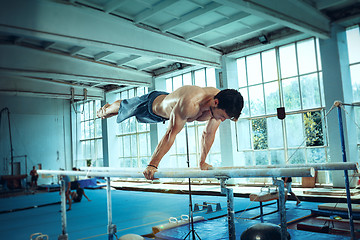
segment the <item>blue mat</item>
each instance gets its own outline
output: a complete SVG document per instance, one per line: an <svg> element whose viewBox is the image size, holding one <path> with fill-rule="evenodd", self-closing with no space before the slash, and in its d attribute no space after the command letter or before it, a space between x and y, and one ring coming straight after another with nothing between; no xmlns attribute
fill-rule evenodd
<svg viewBox="0 0 360 240"><path fill-rule="evenodd" d="M0 213L18 211L18 210L22 210L30 208L35 208L40 206L44 206L54 204L59 204L60 202L60 197L59 192L50 192L48 193L42 193L32 194L14 197L6 198L0 198Z"/></svg>
<svg viewBox="0 0 360 240"><path fill-rule="evenodd" d="M118 230L117 235L118 237L131 233L140 235L151 234L153 226L166 223L171 216L179 219L182 214L189 214L189 195L112 190L112 219ZM26 210L0 214L0 225L1 239L29 239L31 234L39 232L48 235L50 239L57 239L61 232L61 223L60 204L52 204L60 201L59 192L50 192L4 199L0 199L1 209L5 210L45 205L43 207L33 208ZM107 239L107 201L106 190L102 189L86 190L86 195L93 201L88 202L85 198L79 203L73 203L72 210L67 212L67 231L70 239L86 239L93 240ZM225 196L215 196L193 195L193 204L207 202L220 203L223 209L220 211L207 214L206 211L195 212L193 216L202 216L206 219L217 218L199 223L195 223L197 233L204 239L228 239L227 218L223 217L227 213ZM253 217L259 214L258 204L250 202L248 198L234 198L234 204L237 218L243 210L248 209L242 216ZM305 215L317 205L305 203L295 208L295 202L289 201L285 204L288 208L287 213L288 219L298 218ZM168 231L164 231L157 234L158 239L180 239L190 231L187 225ZM237 219L236 233L239 237L246 228L261 220L247 220ZM264 216L265 222L279 223L278 213ZM276 209L276 204L264 206L265 213ZM323 239L314 234L310 234L318 239ZM325 239L340 239L332 236ZM305 239L297 237L292 239ZM301 236L309 233L305 232Z"/></svg>
<svg viewBox="0 0 360 240"><path fill-rule="evenodd" d="M117 236L121 236L130 233L143 235L152 233L152 227L161 224L166 223L170 217L175 217L180 218L181 215L189 213L189 200L188 195L147 192L140 192L111 190L112 200L113 223L117 226L118 231ZM50 239L56 239L61 232L61 223L60 204L56 204L27 210L0 214L0 230L2 239L28 239L31 234L38 232L49 235ZM69 239L107 239L107 201L106 190L102 189L95 190L85 190L86 194L92 201L88 202L85 198L79 203L73 203L72 210L67 212L67 231L69 235ZM4 199L0 199L0 205L5 210L27 206L40 205L48 203L60 201L60 196L58 191ZM215 196L193 195L193 203L214 202L219 202L224 210L208 214L204 211L195 213L194 216L202 216L207 219L220 216L226 214L226 197L220 196ZM238 211L247 207L250 203L249 199L239 198L235 198L235 210Z"/></svg>

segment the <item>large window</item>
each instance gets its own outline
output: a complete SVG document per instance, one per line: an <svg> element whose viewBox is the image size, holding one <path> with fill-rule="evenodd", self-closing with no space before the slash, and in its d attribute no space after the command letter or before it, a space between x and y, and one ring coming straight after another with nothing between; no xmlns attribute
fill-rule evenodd
<svg viewBox="0 0 360 240"><path fill-rule="evenodd" d="M100 100L94 101L88 101L84 103L73 104L76 118L76 136L75 157L75 161L74 165L77 167L92 166L103 166L102 138L101 119L97 118L96 111L101 107Z"/></svg>
<svg viewBox="0 0 360 240"><path fill-rule="evenodd" d="M166 88L169 93L184 85L194 85L202 87L216 87L215 69L211 68L206 68L166 79ZM201 148L201 138L206 122L199 122L195 121L191 123L187 123L188 129L188 139L190 162L191 167L199 167ZM169 159L166 161L162 161L162 166L169 167L187 167L186 137L184 128L177 136L173 145L168 154ZM220 149L220 140L217 132L213 145L207 157L206 161L214 166L220 166L221 162Z"/></svg>
<svg viewBox="0 0 360 240"><path fill-rule="evenodd" d="M299 164L327 162L327 151L324 127L324 105L322 87L322 74L318 51L318 42L312 38L244 57L237 60L239 89L245 100L245 105L241 117L237 123L238 149L244 160L235 160L235 165L254 165ZM277 118L277 111L278 107L285 107L286 117L283 121Z"/></svg>
<svg viewBox="0 0 360 240"><path fill-rule="evenodd" d="M352 87L353 93L353 103L360 104L360 29L358 25L356 25L347 29L346 33L347 37L348 52L349 58L349 64L351 80ZM360 107L354 107L355 115L355 120L357 128L357 135L358 155L360 159L360 128L359 130L360 122Z"/></svg>
<svg viewBox="0 0 360 240"><path fill-rule="evenodd" d="M142 168L146 167L151 157L150 134L150 124L140 123L137 121L135 117L132 117L119 124L116 130L116 138L118 142L117 145L119 148L118 163L118 167L127 167ZM119 95L119 99L128 99L137 96L141 96L147 93L148 91L147 87L139 87L123 91Z"/></svg>

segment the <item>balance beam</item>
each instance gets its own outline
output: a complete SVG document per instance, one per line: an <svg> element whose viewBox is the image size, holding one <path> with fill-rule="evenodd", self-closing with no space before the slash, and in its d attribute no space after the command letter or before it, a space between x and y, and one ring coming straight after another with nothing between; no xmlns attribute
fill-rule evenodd
<svg viewBox="0 0 360 240"><path fill-rule="evenodd" d="M262 177L310 177L314 176L315 172L314 168L308 168L283 168L273 169L275 168L267 169L245 169L201 170L187 170L185 171L176 169L168 170L159 170L155 173L154 178L244 178L255 177L253 178ZM75 176L105 177L139 178L144 178L143 173L143 169L138 169L119 171L118 169L115 171L73 171L51 170L38 170L37 172L40 174L60 175Z"/></svg>

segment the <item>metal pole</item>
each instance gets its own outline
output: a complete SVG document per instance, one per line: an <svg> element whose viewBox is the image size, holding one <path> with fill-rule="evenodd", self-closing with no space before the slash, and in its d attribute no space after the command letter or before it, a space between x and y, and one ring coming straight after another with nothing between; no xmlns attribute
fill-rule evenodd
<svg viewBox="0 0 360 240"><path fill-rule="evenodd" d="M108 240L113 240L114 234L116 234L116 225L112 224L112 207L111 194L110 177L107 177L107 204L108 222Z"/></svg>
<svg viewBox="0 0 360 240"><path fill-rule="evenodd" d="M63 180L60 181L61 189L60 187L61 195L61 211L62 229L62 234L58 236L58 240L66 240L68 239L67 228L66 208L66 200L65 185L65 181Z"/></svg>
<svg viewBox="0 0 360 240"><path fill-rule="evenodd" d="M281 226L281 240L287 240L287 224L286 215L285 200L285 196L284 181L276 179L274 179L274 185L277 185L279 188L279 207Z"/></svg>
<svg viewBox="0 0 360 240"><path fill-rule="evenodd" d="M188 178L189 192L189 205L190 219L191 223L190 226L190 230L192 233L192 237L194 240L196 239L195 235L194 226L193 218L192 203L191 185L191 178ZM189 169L190 167L189 148L188 141L188 130L187 125L186 123L185 128L186 143L187 159L187 163Z"/></svg>
<svg viewBox="0 0 360 240"><path fill-rule="evenodd" d="M226 180L228 180L223 178L221 179L220 180L221 188L221 192L222 194L226 194L227 200L227 210L228 224L229 236L229 240L236 240L235 221L234 202L234 200L233 189L229 188L226 188Z"/></svg>
<svg viewBox="0 0 360 240"><path fill-rule="evenodd" d="M352 209L350 193L349 179L347 170L344 170L345 181L346 193L347 197L348 213L350 226L351 238L353 240L355 239L354 225L353 220ZM338 116L340 135L342 151L342 154L343 162L347 162L346 155L345 143L343 130L343 126L341 110L341 106L337 106L338 110Z"/></svg>

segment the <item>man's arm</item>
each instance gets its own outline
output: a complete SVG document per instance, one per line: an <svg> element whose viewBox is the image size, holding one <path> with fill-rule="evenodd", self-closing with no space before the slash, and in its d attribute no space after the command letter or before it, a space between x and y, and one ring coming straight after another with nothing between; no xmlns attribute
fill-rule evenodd
<svg viewBox="0 0 360 240"><path fill-rule="evenodd" d="M205 162L207 156L214 141L216 132L221 122L220 120L216 120L215 118L211 118L207 123L207 124L203 132L201 142L201 148L200 165L200 169L203 170L207 170L212 166L210 165Z"/></svg>
<svg viewBox="0 0 360 240"><path fill-rule="evenodd" d="M83 189L83 194L88 201L91 201L87 196L85 193L85 191Z"/></svg>
<svg viewBox="0 0 360 240"><path fill-rule="evenodd" d="M183 128L187 121L187 119L182 115L185 115L181 113L181 108L178 103L174 108L170 115L169 121L169 125L165 134L160 141L157 146L153 154L150 162L149 165L153 165L147 167L143 173L145 177L146 178L151 180L154 176L155 171L156 173L156 168L152 167L153 166L154 166L157 167L165 154L169 151L174 142L177 135Z"/></svg>

